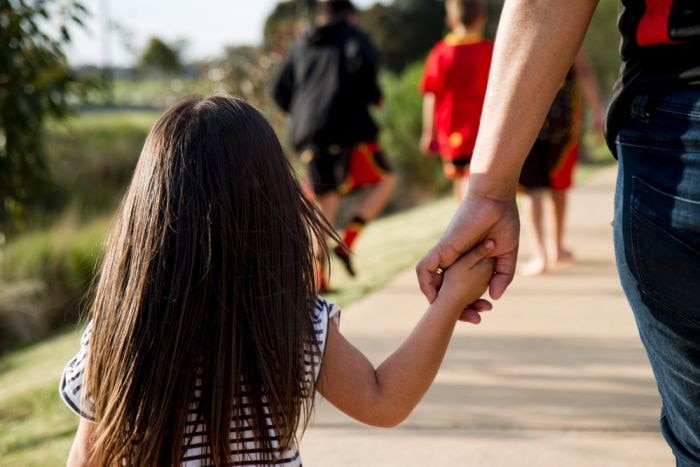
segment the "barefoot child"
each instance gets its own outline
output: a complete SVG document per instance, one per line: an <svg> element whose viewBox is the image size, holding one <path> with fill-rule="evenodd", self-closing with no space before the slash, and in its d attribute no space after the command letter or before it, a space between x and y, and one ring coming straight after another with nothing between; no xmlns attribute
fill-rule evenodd
<svg viewBox="0 0 700 467"><path fill-rule="evenodd" d="M583 107L582 96L590 107L594 131L602 138L604 117L604 109L595 76L589 65L584 52L580 50L574 62L553 102L540 132L523 165L519 181L524 199L521 215L524 228L530 240L530 260L520 268L520 274L532 276L544 274L550 269L568 265L573 261L573 253L564 245L565 221L568 193L574 183L574 173L580 153ZM545 197L548 190L551 194L550 222L545 222Z"/></svg>
<svg viewBox="0 0 700 467"><path fill-rule="evenodd" d="M256 110L239 100L223 96L182 99L162 116L149 135L112 231L91 308L91 320L83 336L79 353L67 365L59 388L62 399L82 418L68 459L68 466L269 465L301 465L296 436L312 415L316 391L354 419L376 426L395 426L407 417L426 392L438 371L457 319L479 323L479 313L490 308L487 302L479 299L493 273L493 261L485 258L495 245L487 240L446 272L440 294L402 346L376 369L338 330L339 309L316 295L312 237L336 236L297 184L272 128Z"/></svg>
<svg viewBox="0 0 700 467"><path fill-rule="evenodd" d="M492 42L484 39L482 35L486 20L485 10L480 0L446 0L446 22L452 33L433 47L427 59L421 89L424 95L423 112L423 131L420 142L421 150L426 153L438 152L442 158L445 176L453 181L454 191L459 202L464 197L469 171L469 167L476 139L487 84L493 46Z"/></svg>

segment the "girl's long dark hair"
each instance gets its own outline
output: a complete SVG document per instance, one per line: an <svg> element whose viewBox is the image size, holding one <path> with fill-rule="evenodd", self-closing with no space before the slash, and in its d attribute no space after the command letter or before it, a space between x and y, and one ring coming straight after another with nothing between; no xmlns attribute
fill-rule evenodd
<svg viewBox="0 0 700 467"><path fill-rule="evenodd" d="M270 462L293 445L299 426L304 428L313 409L313 378L306 373L305 352L318 352L312 320L316 297L312 238L317 238L323 247L330 228L296 182L275 133L263 116L245 102L224 95L206 98L190 97L178 102L161 117L149 135L112 231L92 307L93 328L88 359L86 394L94 402L96 418L93 459L97 465L171 465L179 463L187 441L186 426L189 408L199 415L213 465L230 465L231 424L250 416L256 444ZM277 433L267 429L265 404ZM196 382L201 383L201 397L194 399ZM245 395L247 410L240 407Z"/></svg>

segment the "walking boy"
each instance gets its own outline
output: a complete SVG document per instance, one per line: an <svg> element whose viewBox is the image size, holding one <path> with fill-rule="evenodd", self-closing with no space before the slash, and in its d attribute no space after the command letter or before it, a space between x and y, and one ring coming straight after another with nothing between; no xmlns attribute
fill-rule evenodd
<svg viewBox="0 0 700 467"><path fill-rule="evenodd" d="M482 36L486 20L485 10L480 0L446 0L446 22L451 31L449 35L434 46L428 57L421 86L424 95L423 114L423 132L420 143L422 151L426 153L437 151L442 158L445 176L453 182L455 195L459 201L464 197L469 171L469 167L478 130L488 77L493 47L492 41L485 40Z"/></svg>

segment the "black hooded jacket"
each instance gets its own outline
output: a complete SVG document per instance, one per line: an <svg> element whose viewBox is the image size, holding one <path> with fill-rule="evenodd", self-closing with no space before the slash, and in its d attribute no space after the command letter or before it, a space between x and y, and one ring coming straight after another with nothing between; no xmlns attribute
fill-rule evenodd
<svg viewBox="0 0 700 467"><path fill-rule="evenodd" d="M295 149L302 150L311 146L327 146L332 145L351 146L357 143L376 139L378 130L370 115L368 107L381 101L381 93L377 83L378 60L376 51L363 33L343 19L339 19L323 26L313 28L295 44L274 79L272 88L273 98L282 109L290 114L289 138Z"/></svg>

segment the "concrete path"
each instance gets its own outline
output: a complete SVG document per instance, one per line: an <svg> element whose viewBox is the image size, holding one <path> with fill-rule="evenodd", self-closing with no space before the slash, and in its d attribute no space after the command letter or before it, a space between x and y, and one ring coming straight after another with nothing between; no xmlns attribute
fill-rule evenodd
<svg viewBox="0 0 700 467"><path fill-rule="evenodd" d="M611 232L614 171L606 170L572 193L569 242L575 249L578 265L538 278L519 277L495 309L479 327L460 325L435 384L411 417L396 430L381 430L362 426L320 400L314 422L304 437L301 452L306 466L636 466L673 466L673 459L658 430L659 399L647 360L640 343L633 318L619 285L614 266ZM377 365L404 339L426 308L412 271L406 271L383 289L343 311L340 330Z"/></svg>

